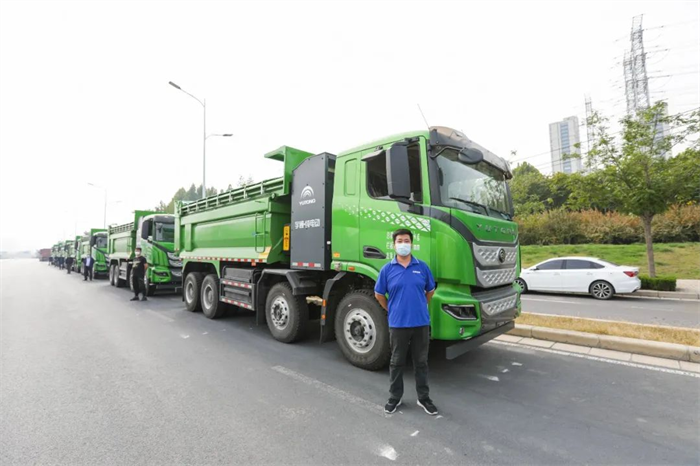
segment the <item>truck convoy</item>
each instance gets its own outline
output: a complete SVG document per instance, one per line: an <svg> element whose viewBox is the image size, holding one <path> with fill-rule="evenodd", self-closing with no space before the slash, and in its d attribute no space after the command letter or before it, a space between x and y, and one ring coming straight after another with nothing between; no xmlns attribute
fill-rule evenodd
<svg viewBox="0 0 700 466"><path fill-rule="evenodd" d="M129 282L135 249L140 247L149 264L144 283L149 296L157 289L180 290L187 311L202 311L207 318L218 318L229 308L253 311L259 325L267 324L273 338L289 344L305 336L311 320L319 320L321 343L335 338L344 356L357 367L374 370L387 366L390 356L387 316L374 297L374 286L381 267L394 258L392 232L402 227L413 231L413 254L430 266L438 286L429 306L432 340L442 345L449 360L513 328L515 319L521 312L519 289L514 283L520 269L518 234L507 180L512 176L508 163L454 129L433 126L427 130L406 133L359 146L336 155L328 153L315 154L285 146L264 155L283 164L283 176L176 206L176 216L150 211L136 211L130 223L110 227L108 233L95 229L78 244L81 257L93 246L98 265L102 257L112 286L124 287ZM72 253L69 240L54 246L55 263Z"/></svg>
<svg viewBox="0 0 700 466"><path fill-rule="evenodd" d="M145 292L151 296L158 290L176 290L181 288L181 263L174 251L174 216L157 212L136 210L133 221L122 225L110 226L107 241L108 270L110 284L117 287L132 286L131 279L131 264L135 256L135 251L138 246L142 249L142 255L146 258L149 265L144 280Z"/></svg>
<svg viewBox="0 0 700 466"><path fill-rule="evenodd" d="M345 357L356 366L373 370L386 366L390 356L388 324L385 313L374 297L374 285L381 267L394 257L391 232L404 227L414 231L413 254L431 267L438 286L429 307L432 339L445 342L447 358L453 358L511 329L520 309L519 289L513 285L520 266L517 228L512 218L513 207L507 181L512 176L508 163L453 129L434 127L427 130L403 134L353 148L336 156L329 153L315 154L284 146L264 156L283 163L283 176L192 202L178 204L175 225L175 248L183 262L183 300L188 311L202 311L209 318L218 318L229 305L255 312L258 325L266 323L275 340L293 342L305 335L309 320L320 319L320 341L336 339Z"/></svg>

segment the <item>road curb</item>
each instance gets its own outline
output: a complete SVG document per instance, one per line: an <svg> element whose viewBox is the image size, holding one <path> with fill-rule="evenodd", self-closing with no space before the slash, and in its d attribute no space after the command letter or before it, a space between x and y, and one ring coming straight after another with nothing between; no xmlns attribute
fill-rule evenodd
<svg viewBox="0 0 700 466"><path fill-rule="evenodd" d="M507 333L510 335L569 344L593 348L597 348L681 361L700 362L700 347L622 337L594 334L590 333L520 324L516 323L515 328Z"/></svg>
<svg viewBox="0 0 700 466"><path fill-rule="evenodd" d="M635 296L650 297L661 298L684 299L696 300L700 300L700 294L697 293L681 292L657 291L653 290L638 290L632 295Z"/></svg>

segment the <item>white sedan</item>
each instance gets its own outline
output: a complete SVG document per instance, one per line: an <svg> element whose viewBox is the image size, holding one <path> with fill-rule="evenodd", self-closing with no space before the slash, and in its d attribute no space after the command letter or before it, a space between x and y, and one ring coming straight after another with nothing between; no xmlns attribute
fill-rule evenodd
<svg viewBox="0 0 700 466"><path fill-rule="evenodd" d="M641 286L641 282L638 276L638 267L620 266L597 258L585 257L561 257L547 260L527 269L522 269L520 277L515 280L520 286L524 294L527 290L535 291L569 293L588 293L596 299L610 299L614 294L631 293L637 291Z"/></svg>

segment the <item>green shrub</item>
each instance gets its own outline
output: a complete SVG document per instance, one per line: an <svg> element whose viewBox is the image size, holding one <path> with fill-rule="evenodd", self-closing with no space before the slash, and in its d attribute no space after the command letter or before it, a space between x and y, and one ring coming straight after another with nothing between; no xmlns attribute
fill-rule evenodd
<svg viewBox="0 0 700 466"><path fill-rule="evenodd" d="M676 277L670 276L658 276L654 278L650 277L646 275L639 275L641 282L641 289L661 291L676 291Z"/></svg>
<svg viewBox="0 0 700 466"><path fill-rule="evenodd" d="M642 224L638 217L614 212L604 213L596 210L568 211L564 207L547 211L515 217L518 224L521 245L535 244L540 245L571 244L630 244L644 241ZM678 242L700 242L700 204L689 204L672 206L663 214L655 216L652 226L653 239L655 243Z"/></svg>

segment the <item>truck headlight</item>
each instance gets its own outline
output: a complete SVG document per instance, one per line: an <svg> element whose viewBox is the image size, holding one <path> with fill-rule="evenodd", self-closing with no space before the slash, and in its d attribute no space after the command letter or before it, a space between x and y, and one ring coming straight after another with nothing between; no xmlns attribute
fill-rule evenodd
<svg viewBox="0 0 700 466"><path fill-rule="evenodd" d="M474 305L459 305L443 304L442 307L443 311L444 311L453 317L459 320L477 320L476 310Z"/></svg>

